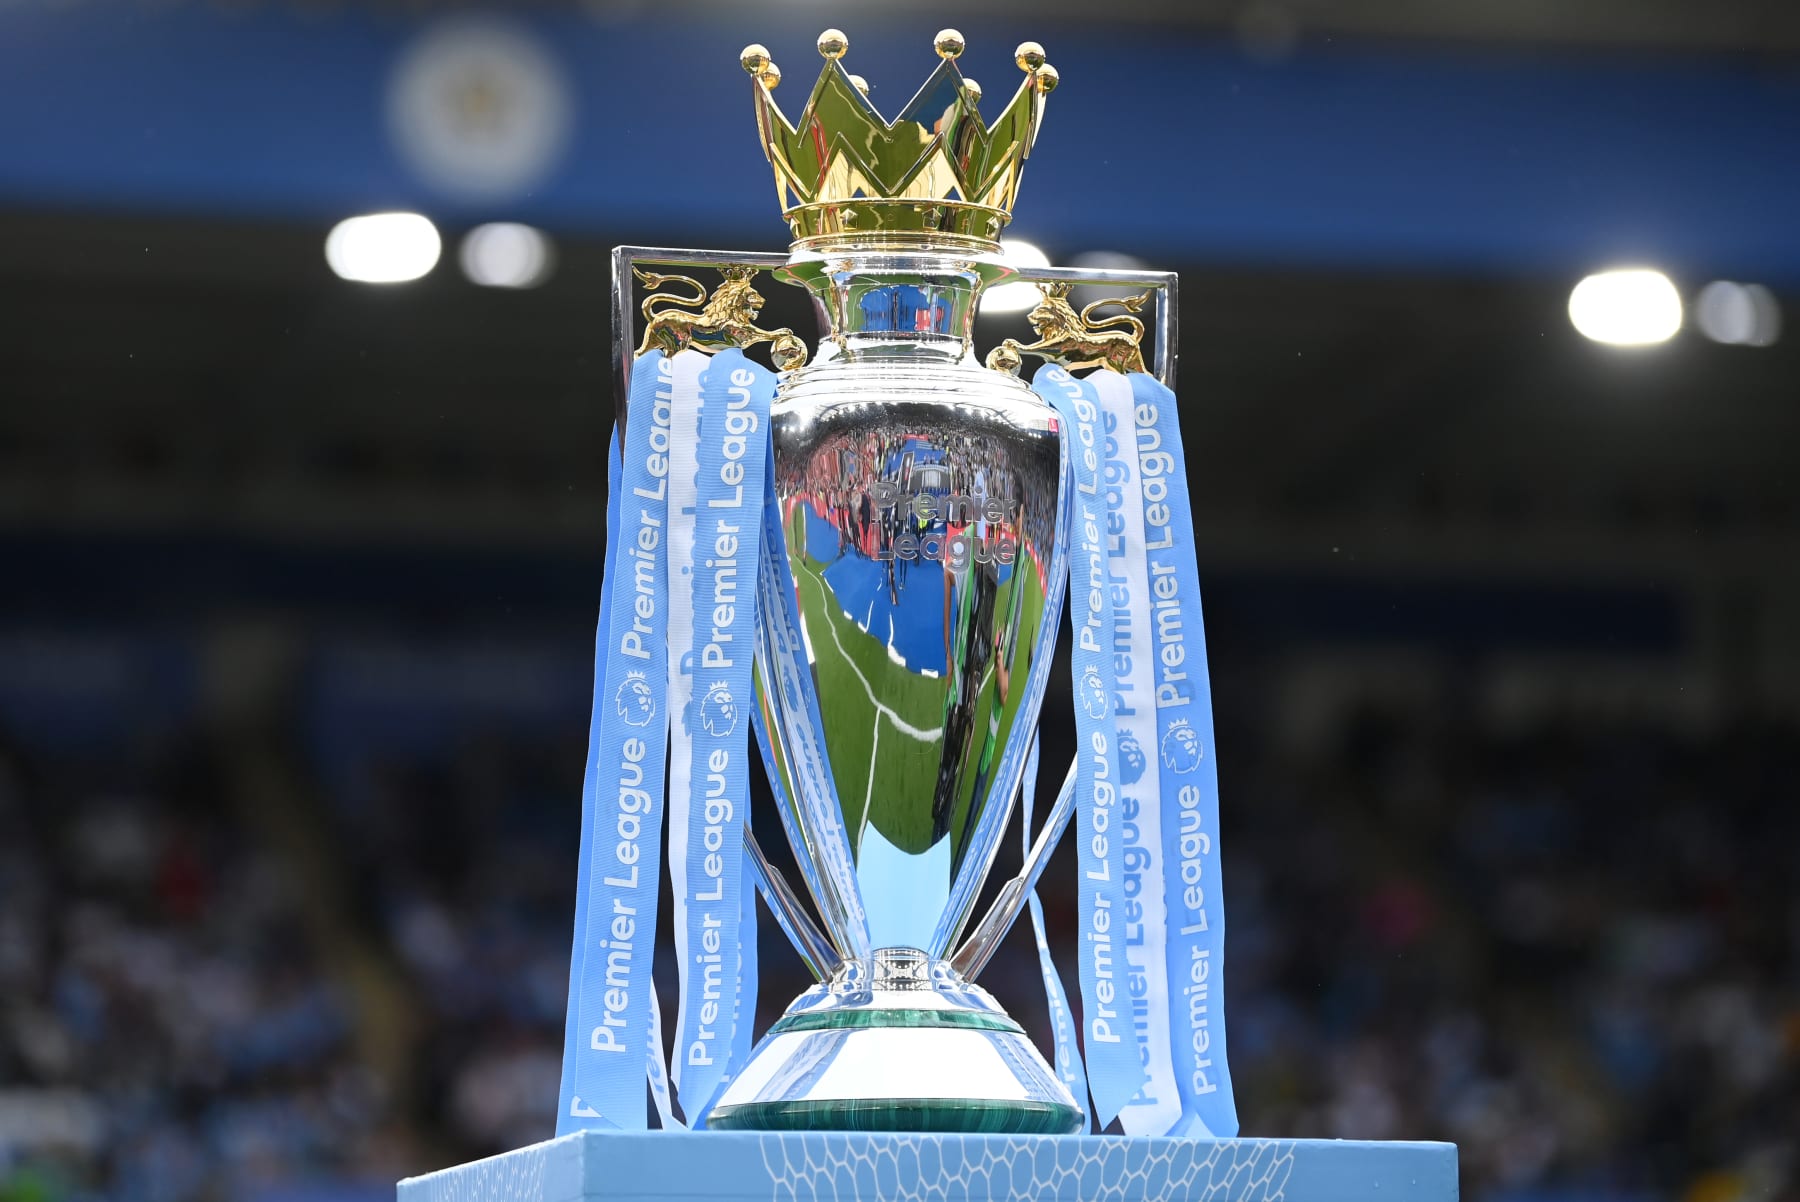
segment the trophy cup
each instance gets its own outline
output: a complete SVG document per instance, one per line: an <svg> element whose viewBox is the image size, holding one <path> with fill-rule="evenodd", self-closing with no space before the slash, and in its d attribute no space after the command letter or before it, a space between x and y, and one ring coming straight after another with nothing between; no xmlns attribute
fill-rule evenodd
<svg viewBox="0 0 1800 1202"><path fill-rule="evenodd" d="M963 43L951 32L938 37L939 69L891 128L878 118L839 63L846 41L831 31L820 40L826 73L796 130L768 95L766 52L750 47L743 63L757 78L757 122L784 194L795 245L777 276L806 287L830 323L820 356L785 379L770 414L775 491L785 537L784 565L761 594L759 725L784 821L838 963L778 1021L710 1114L709 1126L1069 1132L1083 1113L1020 1028L950 959L1012 809L1051 663L1066 572L1063 494L1066 472L1059 417L1013 375L983 366L972 353L972 323L983 287L1013 274L996 242L1054 75L1034 46L1020 49L1027 82L991 132L954 63Z"/></svg>
<svg viewBox="0 0 1800 1202"><path fill-rule="evenodd" d="M994 123L979 115L981 88L957 70L964 39L952 29L935 37L939 66L895 121L883 119L842 64L848 39L829 29L817 41L825 66L797 122L789 122L770 95L781 75L761 45L744 49L761 139L794 240L788 256L622 247L614 255L615 348L623 395L630 395L632 280L697 288L696 295L653 293L637 354L769 344L782 379L769 411L771 487L756 589L755 718L766 769L816 922L745 831L747 870L818 982L789 1007L705 1112L711 1129L837 1129L1065 1133L1083 1126L1085 1112L1018 1025L973 979L1018 916L1075 805L1075 766L1019 871L980 922L971 918L1020 788L1051 666L1068 569L1070 461L1065 418L1017 376L1025 354L1065 366L1143 372L1139 307L1159 292L1157 375L1173 383L1174 273L1015 268L997 243L1057 74L1035 42L1015 51L1023 82ZM1019 278L1040 282L1045 298L1030 316L1037 342L1004 342L983 360L973 350L973 322L984 288ZM757 327L756 273L809 291L825 334L812 360L794 332ZM1142 286L1143 294L1075 309L1066 298L1073 283ZM716 267L726 279L709 297L698 282L643 267ZM1111 303L1127 314L1095 321L1092 310Z"/></svg>
<svg viewBox="0 0 1800 1202"><path fill-rule="evenodd" d="M846 39L830 30L819 41L826 70L796 127L774 105L767 51L747 48L759 127L796 240L776 277L806 287L829 327L818 357L786 376L771 410L774 490L786 547L768 547L757 657L759 729L785 827L818 907L834 965L778 1021L709 1114L712 1128L822 1128L1068 1132L1083 1113L1018 1025L969 977L992 949L994 926L953 957L1013 806L1051 665L1066 573L1066 459L1059 416L1015 376L975 358L971 331L982 288L1014 275L996 244L1055 75L1035 44L1018 49L1025 84L991 129L976 112L979 93L955 68L963 40L951 30L936 38L940 67L893 124L881 120L841 65Z"/></svg>

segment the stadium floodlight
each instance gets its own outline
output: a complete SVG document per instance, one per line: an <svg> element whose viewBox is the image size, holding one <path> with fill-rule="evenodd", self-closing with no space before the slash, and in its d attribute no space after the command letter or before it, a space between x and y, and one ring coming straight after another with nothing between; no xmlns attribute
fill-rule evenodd
<svg viewBox="0 0 1800 1202"><path fill-rule="evenodd" d="M367 283L397 283L418 279L432 271L441 253L441 237L431 221L418 213L388 212L350 217L338 223L327 236L324 255L331 269L343 279Z"/></svg>
<svg viewBox="0 0 1800 1202"><path fill-rule="evenodd" d="M1665 342L1681 329L1683 317L1682 301L1673 283L1664 273L1651 269L1617 269L1585 276L1571 292L1568 305L1570 320L1578 332L1591 340L1617 346L1645 346Z"/></svg>

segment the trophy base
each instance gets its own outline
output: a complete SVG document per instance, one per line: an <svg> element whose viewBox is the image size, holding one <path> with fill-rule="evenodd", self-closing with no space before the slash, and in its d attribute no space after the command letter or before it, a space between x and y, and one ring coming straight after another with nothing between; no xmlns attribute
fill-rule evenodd
<svg viewBox="0 0 1800 1202"><path fill-rule="evenodd" d="M1074 1107L1048 1102L1001 1101L961 1099L837 1099L826 1100L756 1103L714 1109L707 1122L709 1128L725 1130L796 1131L814 1130L1006 1134L1068 1134L1081 1130L1082 1116Z"/></svg>
<svg viewBox="0 0 1800 1202"><path fill-rule="evenodd" d="M962 980L948 965L913 949L882 949L869 962L847 961L829 982L809 989L773 1027L705 1119L708 1128L728 1130L823 1130L1032 1134L1066 1134L1082 1129L1083 1113L1026 1035L986 992Z"/></svg>

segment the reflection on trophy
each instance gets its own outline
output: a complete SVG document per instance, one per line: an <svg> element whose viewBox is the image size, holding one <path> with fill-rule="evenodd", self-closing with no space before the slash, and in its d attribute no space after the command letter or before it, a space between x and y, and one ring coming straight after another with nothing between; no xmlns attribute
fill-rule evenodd
<svg viewBox="0 0 1800 1202"><path fill-rule="evenodd" d="M1016 1023L970 979L1008 924L990 922L962 941L1019 788L1052 658L1066 572L1063 494L1068 471L1060 417L1012 374L982 366L970 338L981 289L1013 274L996 245L1055 75L1034 43L1018 49L1024 82L992 126L978 114L979 93L955 67L963 42L952 30L937 37L938 70L892 124L881 118L840 63L846 39L831 30L819 39L826 68L796 125L774 105L767 52L747 48L760 129L796 240L778 276L808 288L830 327L817 358L785 378L771 411L774 489L784 547L765 548L758 656L759 728L785 825L830 946L826 978L792 1005L720 1098L708 1121L713 1128L835 1128L1061 1132L1077 1129L1083 1112Z"/></svg>

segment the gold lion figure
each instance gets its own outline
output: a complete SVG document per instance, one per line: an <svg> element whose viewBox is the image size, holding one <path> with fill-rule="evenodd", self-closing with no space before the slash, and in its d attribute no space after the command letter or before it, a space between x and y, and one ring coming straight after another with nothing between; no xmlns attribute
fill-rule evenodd
<svg viewBox="0 0 1800 1202"><path fill-rule="evenodd" d="M634 274L651 290L672 284L693 289L692 297L662 292L645 298L640 308L647 321L637 355L658 348L671 357L690 347L710 354L727 348L743 348L763 342L772 342L772 354L778 368L785 370L800 366L806 359L805 343L790 329L764 330L754 323L765 302L752 284L757 269L745 266L727 266L721 269L723 281L709 296L706 288L690 276L658 274L634 268Z"/></svg>
<svg viewBox="0 0 1800 1202"><path fill-rule="evenodd" d="M1135 315L1152 296L1149 291L1130 297L1100 299L1076 311L1067 299L1071 285L1065 282L1039 285L1044 298L1027 316L1039 340L1026 345L1008 338L987 355L987 366L1016 375L1022 354L1032 354L1071 370L1100 366L1122 373L1145 371L1140 345L1146 327ZM1097 320L1092 316L1097 309L1111 305L1121 306L1126 312Z"/></svg>

